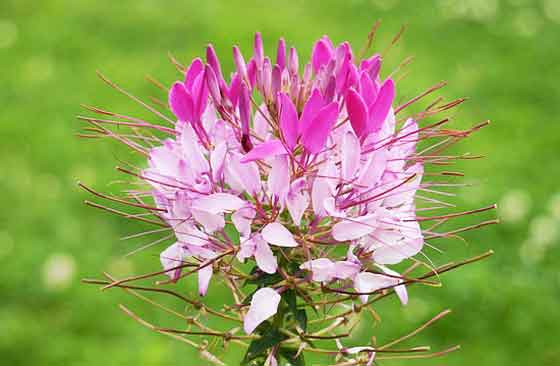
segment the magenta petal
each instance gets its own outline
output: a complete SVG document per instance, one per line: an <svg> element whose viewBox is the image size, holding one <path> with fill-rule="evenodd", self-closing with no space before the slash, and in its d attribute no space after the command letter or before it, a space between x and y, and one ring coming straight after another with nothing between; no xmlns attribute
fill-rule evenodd
<svg viewBox="0 0 560 366"><path fill-rule="evenodd" d="M375 82L370 78L368 74L364 72L361 74L360 81L360 93L364 101L368 108L376 101L379 90Z"/></svg>
<svg viewBox="0 0 560 366"><path fill-rule="evenodd" d="M237 72L243 79L248 80L247 73L247 68L246 63L239 48L237 46L233 46L233 53L234 61L236 66Z"/></svg>
<svg viewBox="0 0 560 366"><path fill-rule="evenodd" d="M195 80L202 71L204 68L204 66L200 58L195 58L192 62L190 66L188 68L185 75L185 80L184 84L187 90L191 90Z"/></svg>
<svg viewBox="0 0 560 366"><path fill-rule="evenodd" d="M236 107L238 102L240 91L241 93L241 85L242 81L241 78L237 72L232 78L229 90L228 92L229 98L234 108L235 107Z"/></svg>
<svg viewBox="0 0 560 366"><path fill-rule="evenodd" d="M298 132L298 117L296 109L293 103L288 95L284 93L279 94L281 112L280 115L280 129L287 145L289 149L293 149L297 142Z"/></svg>
<svg viewBox="0 0 560 366"><path fill-rule="evenodd" d="M394 83L391 79L387 79L384 83L380 89L379 93L375 102L371 107L369 111L370 119L368 127L368 131L375 132L381 129L382 125L386 118L395 97L395 88Z"/></svg>
<svg viewBox="0 0 560 366"><path fill-rule="evenodd" d="M244 156L240 161L242 163L246 163L271 157L287 153L285 148L281 141L276 139L274 140L270 140L264 143L254 146L252 150Z"/></svg>
<svg viewBox="0 0 560 366"><path fill-rule="evenodd" d="M350 89L347 94L346 101L346 105L349 118L353 129L356 134L360 138L364 136L367 130L368 118L368 111L365 103L360 95L354 90Z"/></svg>
<svg viewBox="0 0 560 366"><path fill-rule="evenodd" d="M249 97L249 92L245 83L241 83L241 91L239 99L239 112L241 124L241 130L243 135L248 137L250 132L251 103Z"/></svg>
<svg viewBox="0 0 560 366"><path fill-rule="evenodd" d="M194 82L191 90L193 101L193 122L199 122L202 115L206 108L208 100L209 91L207 86L206 77L206 72L202 71L197 77Z"/></svg>
<svg viewBox="0 0 560 366"><path fill-rule="evenodd" d="M262 68L263 63L264 59L263 42L261 34L258 32L255 33L254 42L254 49L253 58L256 62L257 68Z"/></svg>
<svg viewBox="0 0 560 366"><path fill-rule="evenodd" d="M260 289L253 294L249 310L244 319L244 329L247 334L251 334L261 323L276 314L281 297L274 289L264 287Z"/></svg>
<svg viewBox="0 0 560 366"><path fill-rule="evenodd" d="M313 120L313 119L317 114L324 106L324 101L319 89L314 89L311 94L304 106L303 110L298 127L300 136Z"/></svg>
<svg viewBox="0 0 560 366"><path fill-rule="evenodd" d="M207 63L211 66L216 75L218 79L222 79L223 78L221 68L218 57L217 56L213 47L210 43L206 49L206 59Z"/></svg>
<svg viewBox="0 0 560 366"><path fill-rule="evenodd" d="M296 75L298 74L299 64L298 57L296 49L292 47L289 52L288 65L288 70L291 76L292 75Z"/></svg>
<svg viewBox="0 0 560 366"><path fill-rule="evenodd" d="M307 151L314 154L321 152L326 142L328 136L338 117L338 103L333 102L320 110L308 127L304 131L301 139L304 146Z"/></svg>
<svg viewBox="0 0 560 366"><path fill-rule="evenodd" d="M286 44L284 39L280 38L278 43L276 63L280 68L282 70L285 68L286 64Z"/></svg>
<svg viewBox="0 0 560 366"><path fill-rule="evenodd" d="M321 66L325 65L332 59L333 55L332 47L328 43L325 39L320 39L315 45L312 52L312 62L313 70L316 74L320 70Z"/></svg>
<svg viewBox="0 0 560 366"><path fill-rule="evenodd" d="M174 83L169 92L169 105L173 113L177 118L179 120L192 122L193 118L193 101L191 96L182 83L177 82Z"/></svg>

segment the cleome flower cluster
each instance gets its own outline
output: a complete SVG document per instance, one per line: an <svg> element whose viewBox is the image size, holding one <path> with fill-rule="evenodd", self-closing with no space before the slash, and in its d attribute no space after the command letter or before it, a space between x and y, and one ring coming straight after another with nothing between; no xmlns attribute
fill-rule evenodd
<svg viewBox="0 0 560 366"><path fill-rule="evenodd" d="M234 250L239 261L254 260L260 271L270 274L278 271L278 252L285 248L291 258L302 258L300 268L308 273L312 281L328 283L337 280L345 281L359 292L364 303L370 292L399 284L399 276L387 267L419 253L423 245L423 234L416 219L414 197L422 179L424 165L414 159L419 132L417 123L411 118L397 129L393 108L395 85L393 80L380 78L381 59L377 54L356 65L350 44L343 43L335 47L326 36L314 45L311 59L300 76L297 52L292 47L287 54L284 42L280 42L275 62L264 55L261 39L258 34L255 39L254 55L246 62L238 48L234 48L235 73L229 83L223 77L219 62L211 46L207 50L207 64L196 58L187 69L184 80L175 82L169 92L169 105L176 118L176 137L167 139L149 152L149 166L142 175L153 187L152 193L167 223L173 228L177 241L161 253L162 266L173 280L180 280L183 261L192 256L202 262L212 259L229 250ZM244 322L244 330L249 334L262 322L275 314L281 295L267 286L256 291ZM226 227L226 221L232 223L240 237L238 246L215 238ZM205 295L214 270L210 265L198 270L199 294ZM344 247L347 253L341 258L330 253L335 247ZM407 303L406 289L397 286L401 302ZM372 266L387 274L369 271Z"/></svg>
<svg viewBox="0 0 560 366"><path fill-rule="evenodd" d="M95 112L112 116L118 121L87 118L96 133L119 140L147 158L147 166L135 172L121 169L144 182L147 190L128 192L135 202L116 200L147 211L155 220L131 216L164 227L173 234L174 242L159 254L163 271L152 274L169 276L157 285L176 283L189 276L197 275L199 296L205 296L213 280L223 281L232 292L233 303L223 308L225 319L239 319L247 338L279 336L255 354L254 340L245 358L247 362L263 356L266 365L276 365L276 358L288 349L281 345L300 342L292 358L311 348L309 340L337 327L313 333L307 331L306 306L316 310L319 304L346 304L340 319L324 314L324 320L347 320L344 316L371 304L371 295L395 293L403 305L408 301L406 285L426 282L439 271L435 269L418 279L409 275L421 261L426 240L450 236L494 221L442 233L435 232L435 228L455 217L491 209L495 206L446 215L424 216L419 213L451 206L427 195L454 184L426 182L424 168L426 164L443 165L466 156L441 155L442 151L487 124L480 124L465 132L442 128L447 119L420 127L417 122L462 103L461 99L442 105L438 99L422 112L399 119L397 114L438 87L398 106L395 80L381 76L382 56L357 57L347 41L335 46L326 35L313 45L310 62L301 62L295 48L288 48L281 38L274 59L264 54L261 35L256 33L252 57L245 58L238 47L233 47L234 72L226 78L212 45L207 47L205 61L196 57L187 68L175 62L183 77L169 88L165 104L175 118L170 119L143 102L139 103L173 125L168 127L93 108ZM373 344L345 349L335 336L338 355L347 357L365 354L364 362L371 365L378 350ZM132 128L135 135L118 134L104 127L107 122ZM411 258L414 265L401 275L393 266ZM118 281L109 280L107 288L150 276L144 275ZM228 332L222 334L224 339L246 339ZM423 230L419 222L434 220L435 224ZM257 286L248 293L239 288L248 283ZM462 174L444 170L439 176L457 176ZM139 127L160 134L138 134ZM286 319L286 313L292 312L293 323ZM417 209L419 198L426 204Z"/></svg>

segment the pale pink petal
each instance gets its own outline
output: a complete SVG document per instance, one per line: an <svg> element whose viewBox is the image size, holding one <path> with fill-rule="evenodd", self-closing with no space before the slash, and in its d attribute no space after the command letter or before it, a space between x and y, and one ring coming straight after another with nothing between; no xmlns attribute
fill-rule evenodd
<svg viewBox="0 0 560 366"><path fill-rule="evenodd" d="M323 149L328 136L338 117L338 105L336 102L332 102L320 110L308 127L303 132L301 139L304 146L308 152L315 154L319 153Z"/></svg>
<svg viewBox="0 0 560 366"><path fill-rule="evenodd" d="M345 241L358 239L366 235L370 234L376 229L378 221L378 217L375 213L355 218L346 218L334 225L332 229L332 235L335 240L340 241Z"/></svg>
<svg viewBox="0 0 560 366"><path fill-rule="evenodd" d="M361 186L369 188L374 187L380 180L386 168L387 164L387 153L386 149L380 149L373 152L368 155L368 159L365 164L361 167L358 179L357 178L356 185Z"/></svg>
<svg viewBox="0 0 560 366"><path fill-rule="evenodd" d="M319 111L323 108L325 104L322 96L318 88L314 88L310 96L304 106L298 127L300 136L306 128L307 129Z"/></svg>
<svg viewBox="0 0 560 366"><path fill-rule="evenodd" d="M241 208L232 214L231 218L234 225L242 237L248 237L251 233L251 223L255 216L256 212L254 208L250 206L246 206Z"/></svg>
<svg viewBox="0 0 560 366"><path fill-rule="evenodd" d="M360 165L361 151L360 143L354 133L347 131L343 137L341 143L341 171L342 179L346 181L351 181Z"/></svg>
<svg viewBox="0 0 560 366"><path fill-rule="evenodd" d="M279 96L280 110L280 130L289 149L293 149L296 144L298 135L298 117L296 109L290 97L285 93L281 93Z"/></svg>
<svg viewBox="0 0 560 366"><path fill-rule="evenodd" d="M286 192L286 188L289 186L290 180L290 175L288 161L285 155L280 156L273 157L271 164L271 169L268 178L268 189L277 200L283 201L284 192Z"/></svg>
<svg viewBox="0 0 560 366"><path fill-rule="evenodd" d="M396 264L407 258L409 258L420 252L423 246L423 238L404 238L397 242L389 243L388 242L376 249L373 255L373 260L378 263L383 264Z"/></svg>
<svg viewBox="0 0 560 366"><path fill-rule="evenodd" d="M246 202L237 196L227 193L214 193L214 194L203 196L195 200L194 200L192 208L195 209L204 210L214 214L222 213L228 211L234 211L239 209L245 206Z"/></svg>
<svg viewBox="0 0 560 366"><path fill-rule="evenodd" d="M333 274L335 278L342 279L352 279L360 272L361 268L359 264L348 261L338 261L333 264Z"/></svg>
<svg viewBox="0 0 560 366"><path fill-rule="evenodd" d="M321 217L327 215L324 205L326 198L332 197L334 188L335 179L337 175L336 171L336 167L332 161L333 160L328 160L319 168L318 175L314 180L312 188L312 205L315 214Z"/></svg>
<svg viewBox="0 0 560 366"><path fill-rule="evenodd" d="M408 295L405 284L401 284L405 281L402 279L398 279L398 281L399 285L394 287L394 290L398 297L402 305L406 305L408 302ZM397 272L390 269L384 266L379 265L379 266L383 271L384 272L392 276L398 277L402 276Z"/></svg>
<svg viewBox="0 0 560 366"><path fill-rule="evenodd" d="M263 271L270 274L275 273L277 269L277 261L271 249L267 243L260 236L256 236L255 241L256 245L254 254L255 260L259 268Z"/></svg>
<svg viewBox="0 0 560 366"><path fill-rule="evenodd" d="M286 199L286 205L290 214L295 225L299 226L301 222L302 217L310 203L309 196L307 192L302 189L305 187L305 178L300 178L293 182L292 183Z"/></svg>
<svg viewBox="0 0 560 366"><path fill-rule="evenodd" d="M225 166L224 173L226 182L236 192L240 193L244 190L252 195L259 191L261 187L260 173L257 165L255 162L243 163L239 162L243 155L232 153Z"/></svg>
<svg viewBox="0 0 560 366"><path fill-rule="evenodd" d="M334 263L330 259L326 258L320 258L315 260L307 261L300 265L300 269L309 270L312 274L312 280L319 282L327 282L331 281L334 277Z"/></svg>
<svg viewBox="0 0 560 366"><path fill-rule="evenodd" d="M194 109L193 100L191 94L186 90L184 85L179 82L175 82L170 90L168 97L170 109L177 118L179 120L193 122L193 117Z"/></svg>
<svg viewBox="0 0 560 366"><path fill-rule="evenodd" d="M180 132L180 142L183 158L188 164L188 168L192 171L195 176L198 176L209 170L208 161L201 150L201 145L192 126L188 123L184 123Z"/></svg>
<svg viewBox="0 0 560 366"><path fill-rule="evenodd" d="M267 120L271 120L269 115L267 106L264 103L259 106L254 115L253 120L253 132L259 137L264 140L268 140L268 136L270 133L270 126Z"/></svg>
<svg viewBox="0 0 560 366"><path fill-rule="evenodd" d="M249 239L241 240L240 246L240 250L238 252L236 256L237 258L240 262L244 262L246 258L252 257L254 255L256 248L256 243L253 237Z"/></svg>
<svg viewBox="0 0 560 366"><path fill-rule="evenodd" d="M255 292L253 295L249 310L244 319L244 329L247 334L251 334L261 323L276 314L281 297L276 291L270 288L262 288Z"/></svg>
<svg viewBox="0 0 560 366"><path fill-rule="evenodd" d="M221 229L225 226L225 222L223 214L218 214L209 212L205 210L199 209L193 207L191 211L194 218L199 224L203 225L206 232L210 234L216 231Z"/></svg>
<svg viewBox="0 0 560 366"><path fill-rule="evenodd" d="M368 272L360 272L356 277L354 283L357 292L362 293L369 293L381 289L396 285L398 281L390 277L379 274L376 274ZM359 295L360 299L362 303L366 303L369 295Z"/></svg>
<svg viewBox="0 0 560 366"><path fill-rule="evenodd" d="M175 281L178 278L181 272L181 269L177 269L171 270L174 268L181 265L183 261L187 255L186 251L180 243L176 242L163 251L160 255L160 259L163 269L168 272L164 273Z"/></svg>
<svg viewBox="0 0 560 366"><path fill-rule="evenodd" d="M227 142L223 141L218 143L210 155L210 162L212 173L212 178L215 182L219 182L222 177L225 159L226 154L227 150Z"/></svg>
<svg viewBox="0 0 560 366"><path fill-rule="evenodd" d="M189 246L196 247L201 247L208 244L208 238L206 234L197 228L192 222L182 219L178 221L173 220L172 222L174 231L177 238L181 243Z"/></svg>
<svg viewBox="0 0 560 366"><path fill-rule="evenodd" d="M342 210L338 209L336 206L336 201L334 197L328 197L323 201L323 205L326 212L329 216L334 217L344 218L346 217L346 213Z"/></svg>
<svg viewBox="0 0 560 366"><path fill-rule="evenodd" d="M201 296L205 296L207 292L208 286L213 274L213 269L212 265L208 265L198 270L198 279L199 295Z"/></svg>
<svg viewBox="0 0 560 366"><path fill-rule="evenodd" d="M254 146L252 150L247 153L240 161L242 163L246 163L251 162L257 160L261 160L270 157L285 154L287 153L284 146L280 140L274 139L275 140L270 140L261 144Z"/></svg>
<svg viewBox="0 0 560 366"><path fill-rule="evenodd" d="M371 107L369 111L370 121L368 127L368 131L376 132L381 129L382 125L386 118L395 97L395 87L394 83L391 79L387 79L381 87L379 93L375 102Z"/></svg>
<svg viewBox="0 0 560 366"><path fill-rule="evenodd" d="M275 222L266 225L262 230L262 236L267 243L277 246L284 247L297 247L298 245L290 231L280 223Z"/></svg>
<svg viewBox="0 0 560 366"><path fill-rule="evenodd" d="M347 94L346 99L346 107L350 122L353 129L357 136L361 137L365 135L367 131L367 127L369 118L367 106L361 96L354 90L350 89Z"/></svg>

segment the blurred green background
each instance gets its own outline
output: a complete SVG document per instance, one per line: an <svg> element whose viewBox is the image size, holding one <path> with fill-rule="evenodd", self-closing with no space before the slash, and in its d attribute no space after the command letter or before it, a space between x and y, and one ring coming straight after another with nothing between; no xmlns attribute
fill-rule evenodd
<svg viewBox="0 0 560 366"><path fill-rule="evenodd" d="M153 321L179 327L158 312L117 291L101 293L94 287L79 283L79 278L98 277L104 269L118 275L158 270L157 248L127 259L123 255L143 243L118 240L123 236L146 228L86 207L81 201L89 197L75 186L78 179L103 191L117 192L124 187L114 182L121 178L113 169L119 159L130 160L134 157L114 143L79 140L74 135L81 127L74 117L82 112L80 102L143 116L141 109L101 83L94 73L98 69L137 95L146 97L159 92L143 79L147 73L169 84L178 77L166 56L169 50L185 63L197 55L203 56L205 43L213 42L226 69L231 70L231 44L238 43L248 56L254 31L262 31L268 53L274 49L277 38L283 36L307 58L313 41L326 33L336 42L348 40L359 50L374 20L383 19L375 46L382 50L403 23L411 25L400 43L387 57L384 71L392 70L406 55L415 56L409 75L398 86L398 98L405 100L443 79L450 83L440 94L449 100L466 95L471 99L453 115L461 128L490 118L494 124L462 143L459 150L487 155L486 159L460 164L473 188L461 190L458 202L467 209L497 202L503 224L467 234L468 244L446 241L443 254L428 251L435 263L471 256L493 248L497 254L491 259L443 276L444 288L411 288L411 303L403 309L392 299L377 309L384 321L375 327L366 315L355 333L354 340L375 334L382 341L405 333L445 308L452 308L454 313L409 344L442 347L460 342L462 350L444 359L406 362L424 365L560 365L559 265L560 179L560 0L374 1L215 2L138 0L112 1L0 0L0 240L0 365L208 365L187 346L142 328L117 310L121 301ZM211 287L209 303L220 304L220 286ZM228 360L238 359L244 350L230 346Z"/></svg>

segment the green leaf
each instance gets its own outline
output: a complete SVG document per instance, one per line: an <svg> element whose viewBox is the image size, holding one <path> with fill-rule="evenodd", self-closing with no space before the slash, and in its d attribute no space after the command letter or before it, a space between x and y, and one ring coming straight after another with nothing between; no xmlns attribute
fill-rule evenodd
<svg viewBox="0 0 560 366"><path fill-rule="evenodd" d="M224 228L224 231L230 240L235 244L239 245L240 243L240 235L238 231L233 224L226 224Z"/></svg>
<svg viewBox="0 0 560 366"><path fill-rule="evenodd" d="M302 329L304 333L307 332L307 315L305 309L298 309L295 314L295 318L298 323L298 324Z"/></svg>
<svg viewBox="0 0 560 366"><path fill-rule="evenodd" d="M263 287L267 287L271 285L275 284L279 282L283 279L279 273L269 274L265 273L261 273L259 276L245 281L244 286L248 284L256 285L260 288ZM257 276L258 269L259 268L255 266L250 273L251 276Z"/></svg>
<svg viewBox="0 0 560 366"><path fill-rule="evenodd" d="M279 351L280 356L281 356L288 361L291 365L298 366L305 366L305 360L302 352L297 358L295 357L297 353L296 351L291 349L285 348L281 348Z"/></svg>
<svg viewBox="0 0 560 366"><path fill-rule="evenodd" d="M246 354L241 364L247 365L250 361L262 356L266 356L266 351L280 343L282 341L288 338L287 336L283 334L277 329L271 327L268 323L264 323L262 328L259 326L259 330L262 334L261 338L253 340L250 344Z"/></svg>
<svg viewBox="0 0 560 366"><path fill-rule="evenodd" d="M296 292L292 289L288 289L282 294L282 298L286 303L288 306L289 311L295 315L297 311L297 297Z"/></svg>

